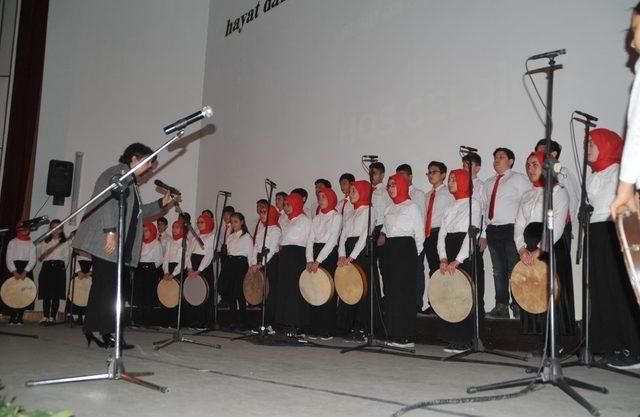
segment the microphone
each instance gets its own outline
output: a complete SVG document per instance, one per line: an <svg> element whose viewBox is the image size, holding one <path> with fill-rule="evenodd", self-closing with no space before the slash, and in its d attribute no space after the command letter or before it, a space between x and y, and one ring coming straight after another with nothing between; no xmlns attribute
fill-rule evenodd
<svg viewBox="0 0 640 417"><path fill-rule="evenodd" d="M274 188L274 189L277 188L276 182L275 184L272 180L271 180L267 178L265 180L266 184L267 184Z"/></svg>
<svg viewBox="0 0 640 417"><path fill-rule="evenodd" d="M224 191L220 190L218 193L221 195L228 196L226 197L231 197L232 195L232 193L228 191Z"/></svg>
<svg viewBox="0 0 640 417"><path fill-rule="evenodd" d="M156 180L155 179L154 184L160 188L167 190L172 194L175 195L181 195L181 192L175 188L168 185L159 180Z"/></svg>
<svg viewBox="0 0 640 417"><path fill-rule="evenodd" d="M363 155L363 159L378 159L378 155Z"/></svg>
<svg viewBox="0 0 640 417"><path fill-rule="evenodd" d="M528 60L535 60L545 58L554 58L560 55L566 54L566 49L561 49L553 51L537 54L532 56L527 59Z"/></svg>
<svg viewBox="0 0 640 417"><path fill-rule="evenodd" d="M23 221L23 227L34 228L36 228L42 225L47 224L50 222L48 216L43 216L37 217Z"/></svg>
<svg viewBox="0 0 640 417"><path fill-rule="evenodd" d="M588 120L581 119L576 117L573 117L572 120L582 123L590 127L596 127L596 124Z"/></svg>
<svg viewBox="0 0 640 417"><path fill-rule="evenodd" d="M477 153L478 151L478 149L472 147L461 145L460 148L462 150L469 152Z"/></svg>
<svg viewBox="0 0 640 417"><path fill-rule="evenodd" d="M164 133L167 134L182 130L189 125L198 121L204 118L208 118L212 116L213 112L210 106L204 106L201 110L194 113L167 126L163 128Z"/></svg>
<svg viewBox="0 0 640 417"><path fill-rule="evenodd" d="M598 121L598 118L586 113L576 110L574 112L579 115L584 117L588 120L593 121Z"/></svg>

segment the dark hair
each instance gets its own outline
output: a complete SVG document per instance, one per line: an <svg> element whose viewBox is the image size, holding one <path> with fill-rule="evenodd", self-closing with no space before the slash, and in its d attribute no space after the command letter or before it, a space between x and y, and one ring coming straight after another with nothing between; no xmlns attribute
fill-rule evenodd
<svg viewBox="0 0 640 417"><path fill-rule="evenodd" d="M223 209L223 214L226 213L234 213L235 211L234 207L232 206L225 206Z"/></svg>
<svg viewBox="0 0 640 417"><path fill-rule="evenodd" d="M515 154L510 149L502 147L499 147L494 150L493 154L494 158L498 152L503 152L507 155L508 159L513 160L515 164ZM511 166L512 168L513 166L513 162Z"/></svg>
<svg viewBox="0 0 640 417"><path fill-rule="evenodd" d="M265 199L259 199L256 203L256 205L263 204L263 205L267 205L269 204L267 200Z"/></svg>
<svg viewBox="0 0 640 417"><path fill-rule="evenodd" d="M308 198L308 194L306 190L302 188L295 188L295 189L291 191L291 193L295 193L301 196L306 200Z"/></svg>
<svg viewBox="0 0 640 417"><path fill-rule="evenodd" d="M120 163L128 165L130 164L133 156L139 159L144 159L142 158L152 154L153 150L149 147L141 143L133 143L127 147L122 155L120 156L119 161Z"/></svg>
<svg viewBox="0 0 640 417"><path fill-rule="evenodd" d="M447 167L443 162L437 161L432 161L428 164L428 168L435 167L439 169L443 174L446 174L447 172Z"/></svg>
<svg viewBox="0 0 640 417"><path fill-rule="evenodd" d="M555 152L557 153L557 157L559 158L561 153L562 148L560 144L557 142L553 140L551 140L551 147L550 152ZM538 147L545 145L546 147L546 139L540 139L536 144L534 151L536 151Z"/></svg>
<svg viewBox="0 0 640 417"><path fill-rule="evenodd" d="M201 212L201 215L205 215L205 214L210 216L210 218L214 219L213 214L212 210L206 209Z"/></svg>
<svg viewBox="0 0 640 417"><path fill-rule="evenodd" d="M247 229L245 218L243 214L239 212L234 212L231 216L231 217L235 217L239 219L242 223L242 228L241 226L242 234L240 235L244 235L248 233L248 227Z"/></svg>
<svg viewBox="0 0 640 417"><path fill-rule="evenodd" d="M640 14L640 1L633 9L633 13L638 14Z"/></svg>
<svg viewBox="0 0 640 417"><path fill-rule="evenodd" d="M469 152L471 153L467 153L462 159L462 163L467 162L472 164L474 163L479 166L481 166L482 162L481 158L478 153L473 152Z"/></svg>
<svg viewBox="0 0 640 417"><path fill-rule="evenodd" d="M157 219L157 223L163 223L166 227L168 224L168 219L167 221L166 217L161 217Z"/></svg>
<svg viewBox="0 0 640 417"><path fill-rule="evenodd" d="M50 228L51 229L56 226L60 224L62 222L58 219L52 219L49 224ZM67 238L65 234L64 235L64 231L63 227L59 229L61 230L61 232L59 241L62 243L66 242ZM50 242L53 238L53 234L50 234L45 240L46 243Z"/></svg>
<svg viewBox="0 0 640 417"><path fill-rule="evenodd" d="M403 172L407 174L408 175L412 175L412 169L410 165L408 164L400 164L396 169L396 173Z"/></svg>
<svg viewBox="0 0 640 417"><path fill-rule="evenodd" d="M284 198L287 196L287 193L280 191L282 192L277 192L276 195L276 197L279 197L280 196Z"/></svg>
<svg viewBox="0 0 640 417"><path fill-rule="evenodd" d="M385 167L383 163L381 162L373 162L369 167L370 170L376 169L384 173L385 171Z"/></svg>
<svg viewBox="0 0 640 417"><path fill-rule="evenodd" d="M331 182L325 179L321 178L319 179L317 179L314 183L314 185L322 184L327 188L332 188L332 186Z"/></svg>
<svg viewBox="0 0 640 417"><path fill-rule="evenodd" d="M343 182L341 181L346 180L350 182L355 182L355 178L353 174L349 173L344 173L340 176L339 181L339 182Z"/></svg>

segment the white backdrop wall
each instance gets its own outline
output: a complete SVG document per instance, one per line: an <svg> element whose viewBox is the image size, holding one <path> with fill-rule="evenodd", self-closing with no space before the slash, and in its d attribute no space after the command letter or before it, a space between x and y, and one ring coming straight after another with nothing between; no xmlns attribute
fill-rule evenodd
<svg viewBox="0 0 640 417"><path fill-rule="evenodd" d="M363 179L360 155L378 154L390 173L400 162L413 165L415 185L426 190L426 163L439 159L454 168L459 166L458 146L463 144L479 148L484 164L480 177L492 175L491 152L498 146L509 146L517 155L515 169L523 173L525 157L545 132L524 91L522 77L527 55L566 47L568 53L557 60L566 67L557 73L554 108L554 138L564 146L563 160L573 172L568 117L575 108L600 116L600 126L622 132L632 72L625 66L628 58L624 45L633 0L544 0L532 2L508 0L453 1L417 0L388 1L376 0L288 0L264 14L261 0L258 18L244 26L242 32L225 36L228 18L235 19L256 6L256 0L211 0L203 101L214 106L216 132L200 144L197 206L213 207L216 189L233 191L232 204L255 222L255 200L264 197L264 177L272 178L284 192L300 185L312 192L314 178L325 177L337 185L339 174L348 171ZM493 286L489 264L487 272L487 308L493 307ZM536 74L535 78L545 95L544 77ZM532 63L533 68L547 63L543 60ZM579 284L579 269L574 280ZM577 284L576 299L581 295Z"/></svg>

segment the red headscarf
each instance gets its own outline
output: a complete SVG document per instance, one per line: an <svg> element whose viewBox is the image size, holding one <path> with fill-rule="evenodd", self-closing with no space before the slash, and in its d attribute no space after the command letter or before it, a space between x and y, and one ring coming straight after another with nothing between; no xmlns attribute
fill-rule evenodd
<svg viewBox="0 0 640 417"><path fill-rule="evenodd" d="M370 198L371 186L370 182L365 180L360 180L352 183L352 184L358 193L359 197L356 203L353 203L355 209L356 209L362 206L368 206L370 202Z"/></svg>
<svg viewBox="0 0 640 417"><path fill-rule="evenodd" d="M177 224L181 227L179 227L179 231L178 233L174 233L172 229L172 237L175 241L176 240L182 239L183 235L184 227L184 221L181 217L179 219L173 222L172 227Z"/></svg>
<svg viewBox="0 0 640 417"><path fill-rule="evenodd" d="M208 215L202 215L198 217L198 221L203 221L205 225L204 231L200 231L201 234L204 235L210 234L213 231L214 227L214 222L212 218Z"/></svg>
<svg viewBox="0 0 640 417"><path fill-rule="evenodd" d="M289 219L292 219L304 213L303 204L304 206L303 197L296 193L291 193L285 197L285 202L289 203L292 209L291 213L288 216Z"/></svg>
<svg viewBox="0 0 640 417"><path fill-rule="evenodd" d="M395 174L389 177L389 181L394 180L396 183L397 194L395 198L392 199L395 205L400 204L405 201L410 199L409 192L409 183L407 179L401 174Z"/></svg>
<svg viewBox="0 0 640 417"><path fill-rule="evenodd" d="M17 237L19 240L26 241L30 241L31 239L29 233L25 233L23 229L22 230L23 225L23 221L22 220L17 223Z"/></svg>
<svg viewBox="0 0 640 417"><path fill-rule="evenodd" d="M599 154L597 160L589 165L596 172L600 172L615 163L620 163L623 149L623 142L620 136L616 133L610 130L601 128L590 131L590 138L598 148Z"/></svg>
<svg viewBox="0 0 640 417"><path fill-rule="evenodd" d="M150 237L147 239L148 238L143 238L143 242L147 244L148 244L154 241L157 237L157 229L155 225L151 222L145 222L143 226L144 228L148 229L150 233Z"/></svg>
<svg viewBox="0 0 640 417"><path fill-rule="evenodd" d="M337 204L337 196L334 190L330 188L323 188L318 192L324 194L328 201L328 205L326 209L321 209L322 213L328 213L334 210Z"/></svg>
<svg viewBox="0 0 640 417"><path fill-rule="evenodd" d="M457 190L453 194L455 199L458 200L470 197L469 189L470 179L469 172L465 169L455 169L450 172L450 176L454 176Z"/></svg>
<svg viewBox="0 0 640 417"><path fill-rule="evenodd" d="M280 215L277 208L275 206L271 205L268 210L268 217L266 220L266 225L264 221L261 223L267 227L272 226L276 226L280 227L278 220ZM265 214L267 212L266 208L265 210Z"/></svg>
<svg viewBox="0 0 640 417"><path fill-rule="evenodd" d="M527 158L525 162L525 168L527 162L532 156L536 158L541 166L543 165L546 157L546 153L542 151L535 151L537 152L532 152ZM541 172L540 178L534 182L533 183L534 187L535 187L539 188L544 187L544 177Z"/></svg>

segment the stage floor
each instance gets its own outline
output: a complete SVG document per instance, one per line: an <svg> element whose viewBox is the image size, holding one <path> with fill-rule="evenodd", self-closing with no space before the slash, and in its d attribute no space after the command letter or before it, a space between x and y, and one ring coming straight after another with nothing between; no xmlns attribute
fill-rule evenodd
<svg viewBox="0 0 640 417"><path fill-rule="evenodd" d="M196 336L199 341L222 344L222 350L188 344L175 344L157 352L152 349L152 342L166 337L166 333L140 329L127 330L126 340L137 346L123 354L127 371L153 371L155 375L145 378L151 382L168 386L171 392L163 394L122 381L88 382L28 388L23 385L27 380L106 372L105 360L109 352L92 345L89 349L79 327L69 328L64 325L46 328L30 325L18 328L1 325L0 331L37 334L40 339L33 339L0 335L0 378L5 387L0 393L31 411L38 409L51 411L70 410L77 416L300 416L390 416L404 406L422 401L449 398L469 398L467 386L525 377L521 362L508 360L513 366L499 366L482 363L443 362L432 358L446 356L440 346L418 345L416 355L401 355L381 353L375 349L342 354L337 349L311 346L262 346L240 340L232 341L233 334L217 332L220 337ZM408 412L406 416L437 415L476 416L587 416L588 412L556 388L549 385L518 398L487 402L446 405ZM565 370L565 375L609 388L608 395L578 390L587 400L600 409L603 416L637 416L640 411L640 380L599 369L571 368ZM479 361L494 361L502 359L477 353L473 358ZM473 395L478 396L517 392L518 388ZM528 364L537 366L539 358L529 358ZM349 345L336 338L331 345Z"/></svg>

